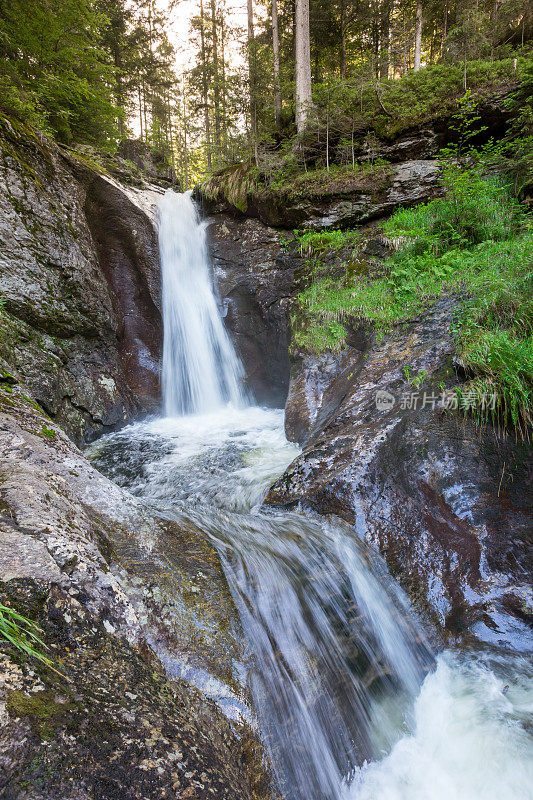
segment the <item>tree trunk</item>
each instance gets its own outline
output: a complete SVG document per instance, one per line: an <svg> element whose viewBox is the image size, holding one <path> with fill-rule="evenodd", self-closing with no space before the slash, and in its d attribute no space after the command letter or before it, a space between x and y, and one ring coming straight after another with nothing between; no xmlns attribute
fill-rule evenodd
<svg viewBox="0 0 533 800"><path fill-rule="evenodd" d="M141 142L143 139L143 116L142 111L143 109L142 104L141 85L139 82L138 89L138 97L139 109L140 131L140 136Z"/></svg>
<svg viewBox="0 0 533 800"><path fill-rule="evenodd" d="M381 8L380 31L380 55L379 76L382 81L389 77L390 57L390 27L391 5L390 0L384 0Z"/></svg>
<svg viewBox="0 0 533 800"><path fill-rule="evenodd" d="M340 74L342 79L344 79L346 74L346 63L347 59L346 52L346 17L345 0L341 0L340 5L340 32L341 36L340 45Z"/></svg>
<svg viewBox="0 0 533 800"><path fill-rule="evenodd" d="M256 64L255 63L255 43L253 13L253 0L247 0L248 61L249 77L250 107L250 132L254 154L254 159L256 166L258 163L257 121L257 103L255 81Z"/></svg>
<svg viewBox="0 0 533 800"><path fill-rule="evenodd" d="M183 85L182 91L183 113L183 178L184 184L183 188L186 192L189 188L188 161L188 155L187 124L188 126L185 86Z"/></svg>
<svg viewBox="0 0 533 800"><path fill-rule="evenodd" d="M211 0L212 45L213 45L214 97L215 131L215 145L218 154L220 152L221 142L220 102L220 81L219 70L218 47L218 38L215 0Z"/></svg>
<svg viewBox="0 0 533 800"><path fill-rule="evenodd" d="M420 70L421 62L422 29L423 25L423 9L422 0L417 0L415 30L415 43L414 66L414 71Z"/></svg>
<svg viewBox="0 0 533 800"><path fill-rule="evenodd" d="M170 149L171 161L171 176L173 182L176 176L176 171L175 154L173 138L172 117L172 110L171 106L170 93L168 93L167 96L168 118L168 141Z"/></svg>
<svg viewBox="0 0 533 800"><path fill-rule="evenodd" d="M225 12L224 3L222 5L222 11L220 19L221 64L221 92L222 114L223 147L224 155L227 155L228 143L228 132L227 128L228 124L226 110L226 98L227 94L226 85L225 56L225 39L224 16Z"/></svg>
<svg viewBox="0 0 533 800"><path fill-rule="evenodd" d="M277 0L272 0L272 28L273 50L273 64L274 86L274 109L276 126L279 130L280 124L280 119L282 107L282 102L280 82L280 66L279 43L279 33L277 7Z"/></svg>
<svg viewBox="0 0 533 800"><path fill-rule="evenodd" d="M201 44L202 72L202 89L204 112L204 124L206 143L206 158L207 168L210 172L212 168L211 145L210 118L209 115L208 90L206 53L205 40L204 21L203 0L200 0L200 22Z"/></svg>
<svg viewBox="0 0 533 800"><path fill-rule="evenodd" d="M310 46L309 17L309 0L296 0L295 7L295 80L296 124L298 133L303 132L307 125L309 112L312 104Z"/></svg>
<svg viewBox="0 0 533 800"><path fill-rule="evenodd" d="M146 91L144 80L143 79L142 86L142 99L143 107L144 125L144 129L145 141L148 142L148 129L147 114Z"/></svg>

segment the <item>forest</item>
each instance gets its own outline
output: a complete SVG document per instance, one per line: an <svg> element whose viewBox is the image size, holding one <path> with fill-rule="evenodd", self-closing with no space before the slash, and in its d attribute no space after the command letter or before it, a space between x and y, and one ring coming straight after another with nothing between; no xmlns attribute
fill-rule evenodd
<svg viewBox="0 0 533 800"><path fill-rule="evenodd" d="M163 155L184 188L229 165L245 161L267 177L284 170L354 164L354 138L364 134L367 158L372 159L376 135L390 135L440 113L466 91L523 81L516 136L522 139L532 134L531 61L533 14L530 3L520 0L485 0L474 5L463 0L335 0L274 0L268 3L249 1L238 19L247 19L247 28L239 27L225 9L225 0L199 0L193 14L182 12L178 1L162 5L155 0L67 0L59 5L45 0L2 0L0 7L1 54L0 101L3 112L43 131L66 146L89 145L112 152L122 138L137 136ZM188 24L189 67L178 70L171 27Z"/></svg>

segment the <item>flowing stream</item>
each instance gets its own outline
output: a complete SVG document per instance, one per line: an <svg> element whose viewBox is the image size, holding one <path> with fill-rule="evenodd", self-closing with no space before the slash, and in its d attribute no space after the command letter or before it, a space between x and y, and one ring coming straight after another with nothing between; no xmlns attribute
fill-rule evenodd
<svg viewBox="0 0 533 800"><path fill-rule="evenodd" d="M422 626L379 556L365 545L350 527L338 521L262 508L262 500L270 483L279 476L299 451L283 437L283 412L250 406L240 388L241 366L222 325L209 273L204 233L189 194L176 195L169 190L161 201L159 230L163 275L165 342L163 372L165 417L136 424L103 438L92 449L96 466L130 491L184 524L191 522L210 536L220 556L253 661L248 677L258 727L268 752L278 787L287 800L527 800L533 797L531 714L533 710L532 668L524 656L485 651L433 653Z"/></svg>

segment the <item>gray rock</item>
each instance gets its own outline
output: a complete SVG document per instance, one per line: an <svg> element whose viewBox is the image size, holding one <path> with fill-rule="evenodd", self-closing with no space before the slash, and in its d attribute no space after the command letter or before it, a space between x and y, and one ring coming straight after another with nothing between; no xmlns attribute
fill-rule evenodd
<svg viewBox="0 0 533 800"><path fill-rule="evenodd" d="M429 199L439 194L439 167L436 161L429 159L406 161L397 165L378 166L349 174L334 175L306 184L290 184L278 189L253 190L247 197L246 215L257 218L266 225L288 229L301 228L349 228L389 215L400 206L409 206ZM197 192L208 208L220 211L220 198L202 197L202 186Z"/></svg>
<svg viewBox="0 0 533 800"><path fill-rule="evenodd" d="M244 365L247 383L258 403L282 407L287 395L289 380L289 303L292 291L294 270L299 261L284 245L280 233L256 220L236 218L228 214L216 214L207 231L217 287L221 298L225 323Z"/></svg>
<svg viewBox="0 0 533 800"><path fill-rule="evenodd" d="M246 712L248 694L235 675L242 674L243 642L238 620L215 550L201 531L157 516L95 470L64 432L29 401L23 388L0 386L0 600L39 623L55 672L36 660L26 658L0 638L0 795L7 797L63 800L94 796L102 789L124 799L175 797L178 790L185 797L242 799L269 795L260 746L244 720L229 721L218 708L215 687L220 684L225 709ZM180 664L188 677L180 680Z"/></svg>
<svg viewBox="0 0 533 800"><path fill-rule="evenodd" d="M116 183L102 176L39 135L4 127L0 132L0 288L5 306L0 321L0 355L9 365L13 378L24 382L33 396L78 442L106 428L113 428L158 403L159 361L161 342L157 238L151 221Z"/></svg>
<svg viewBox="0 0 533 800"><path fill-rule="evenodd" d="M288 400L287 432L305 445L302 453L272 487L266 502L277 507L299 504L325 514L336 514L352 524L358 534L381 551L391 571L448 638L464 637L518 649L532 648L529 626L533 617L528 540L533 523L531 512L531 451L527 443L500 436L492 428L476 429L472 422L440 407L441 391L458 383L452 367L453 344L450 325L455 303L450 297L439 302L432 312L397 329L378 343L361 336L360 345L348 348L336 359L325 357L314 363L308 356L296 364ZM420 386L415 386L404 375L406 365L414 377L422 376ZM377 408L380 393L384 402Z"/></svg>

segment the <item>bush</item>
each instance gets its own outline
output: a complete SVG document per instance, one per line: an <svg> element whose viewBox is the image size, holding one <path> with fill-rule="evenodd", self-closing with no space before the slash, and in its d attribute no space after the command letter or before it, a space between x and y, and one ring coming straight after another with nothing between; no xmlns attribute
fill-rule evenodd
<svg viewBox="0 0 533 800"><path fill-rule="evenodd" d="M483 422L490 416L505 425L515 425L524 433L533 420L533 230L528 217L499 178L483 176L480 163L468 169L447 163L443 175L446 196L416 208L399 210L385 225L385 234L400 249L388 262L389 272L385 278L371 281L347 274L341 283L327 276L315 281L299 296L299 312L293 318L295 344L317 352L325 349L338 350L344 345L345 335L340 336L338 326L350 317L369 322L381 333L399 322L413 318L445 291L465 297L458 306L454 324L457 352L465 367L469 391L496 393L495 408L483 407L477 416Z"/></svg>

